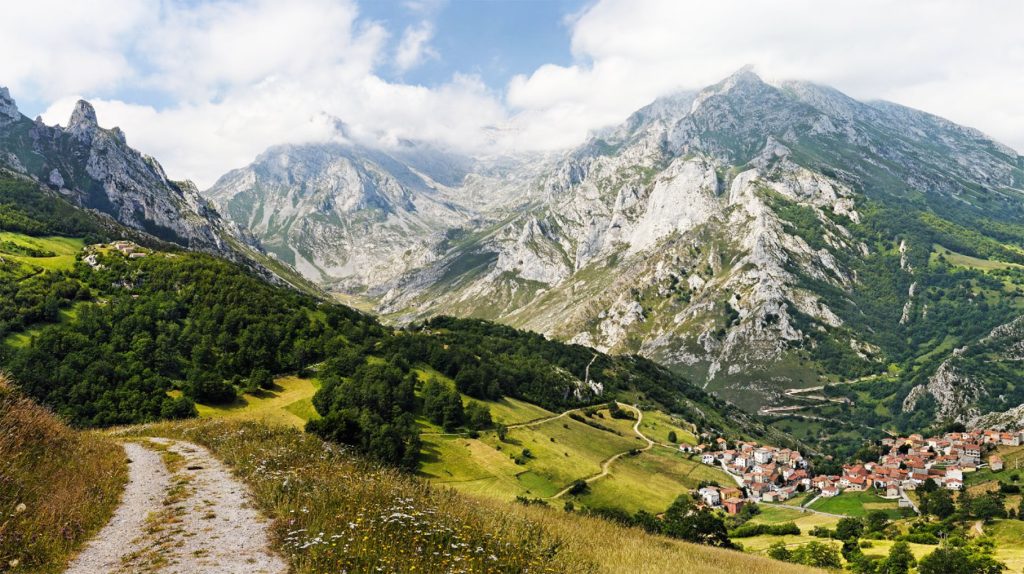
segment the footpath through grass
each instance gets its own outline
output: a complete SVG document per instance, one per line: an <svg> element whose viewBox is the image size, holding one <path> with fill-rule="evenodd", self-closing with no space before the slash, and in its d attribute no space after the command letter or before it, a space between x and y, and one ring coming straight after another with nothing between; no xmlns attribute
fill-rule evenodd
<svg viewBox="0 0 1024 574"><path fill-rule="evenodd" d="M178 422L123 429L121 435L169 436L202 444L229 465L253 492L256 504L271 518L274 543L297 574L328 572L371 573L384 572L589 573L649 572L654 574L675 572L783 574L814 571L744 553L693 545L552 508L518 505L465 495L371 463L298 430L252 422L221 419Z"/></svg>

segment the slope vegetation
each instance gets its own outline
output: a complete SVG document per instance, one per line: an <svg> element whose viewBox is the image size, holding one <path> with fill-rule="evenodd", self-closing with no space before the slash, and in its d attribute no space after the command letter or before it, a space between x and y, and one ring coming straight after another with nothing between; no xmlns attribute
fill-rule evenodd
<svg viewBox="0 0 1024 574"><path fill-rule="evenodd" d="M122 448L102 435L72 431L49 411L35 404L13 388L5 376L0 373L0 571L53 573L62 571L73 552L106 523L113 511L127 478L127 470Z"/></svg>

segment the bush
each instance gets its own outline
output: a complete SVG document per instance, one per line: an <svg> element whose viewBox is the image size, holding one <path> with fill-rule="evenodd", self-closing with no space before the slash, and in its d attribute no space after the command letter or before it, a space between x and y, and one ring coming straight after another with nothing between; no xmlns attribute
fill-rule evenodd
<svg viewBox="0 0 1024 574"><path fill-rule="evenodd" d="M194 402L187 397L182 397L166 401L161 405L161 417L165 419L169 419L173 420L191 418L198 415Z"/></svg>
<svg viewBox="0 0 1024 574"><path fill-rule="evenodd" d="M191 376L185 391L186 396L198 403L215 405L228 404L236 400L237 396L235 388L215 375L208 373L198 373Z"/></svg>
<svg viewBox="0 0 1024 574"><path fill-rule="evenodd" d="M836 533L835 531L819 525L812 528L809 533L812 536L822 538L836 538Z"/></svg>
<svg viewBox="0 0 1024 574"><path fill-rule="evenodd" d="M578 478L571 486L569 490L569 494L576 496L588 493L590 490L589 484L584 480Z"/></svg>
<svg viewBox="0 0 1024 574"><path fill-rule="evenodd" d="M938 545L940 542L939 538L933 534L928 532L915 532L899 537L900 540L912 543L928 545Z"/></svg>
<svg viewBox="0 0 1024 574"><path fill-rule="evenodd" d="M795 523L791 522L776 524L746 524L729 531L729 538L743 538L764 535L773 535L777 536L792 535L800 535L801 531Z"/></svg>

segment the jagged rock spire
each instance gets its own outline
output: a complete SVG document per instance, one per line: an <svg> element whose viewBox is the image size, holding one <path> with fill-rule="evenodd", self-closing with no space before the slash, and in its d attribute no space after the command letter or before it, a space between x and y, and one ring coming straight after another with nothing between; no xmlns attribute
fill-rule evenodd
<svg viewBox="0 0 1024 574"><path fill-rule="evenodd" d="M95 110L91 104L84 100L79 100L76 104L68 125L68 132L76 136L84 137L93 135L98 128L97 118Z"/></svg>

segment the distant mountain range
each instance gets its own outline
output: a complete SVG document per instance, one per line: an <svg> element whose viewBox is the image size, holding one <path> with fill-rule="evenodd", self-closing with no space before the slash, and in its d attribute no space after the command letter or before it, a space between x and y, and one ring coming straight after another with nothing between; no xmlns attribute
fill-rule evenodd
<svg viewBox="0 0 1024 574"><path fill-rule="evenodd" d="M401 322L443 313L488 318L613 352L644 354L686 373L748 409L788 402L783 390L886 372L894 387L876 399L890 412L961 418L1003 405L978 406L979 394L953 404L932 380L954 348L981 340L993 329L1016 318L1022 303L1016 274L994 287L990 271L956 261L1024 262L1024 157L975 130L889 102L858 102L831 88L800 82L766 83L746 69L706 89L663 97L575 149L556 156L513 158L487 164L417 143L382 152L344 143L271 148L247 168L229 173L206 193L232 221L247 229L308 278L334 290L366 297L383 314ZM1022 396L1004 394L1007 408L1024 401Z"/></svg>

